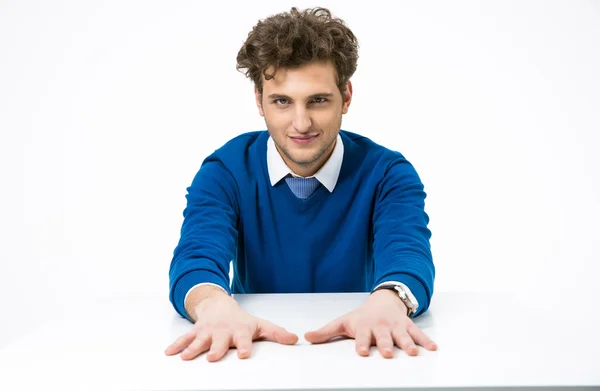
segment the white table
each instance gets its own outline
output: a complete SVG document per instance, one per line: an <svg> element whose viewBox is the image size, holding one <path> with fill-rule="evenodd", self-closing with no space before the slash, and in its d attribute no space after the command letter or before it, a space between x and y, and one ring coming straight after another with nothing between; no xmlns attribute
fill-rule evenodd
<svg viewBox="0 0 600 391"><path fill-rule="evenodd" d="M559 317L521 306L513 298L494 294L462 293L436 293L430 311L415 321L440 346L437 352L421 351L419 356L411 358L398 349L393 359L383 359L374 346L369 357L361 357L355 352L353 340L340 340L321 345L310 345L303 338L304 332L317 328L358 306L367 297L365 293L325 294L236 295L236 299L249 312L272 321L298 334L301 340L294 346L283 346L267 341L255 342L251 359L240 360L233 349L219 362L209 363L203 355L192 361L182 361L179 355L167 357L163 351L172 341L191 327L190 323L177 315L165 297L102 299L92 306L94 311L81 311L40 325L36 331L13 342L0 351L0 390L34 389L171 390L231 390L420 389L518 387L549 387L600 386L600 340L593 331L599 324L587 324L584 318Z"/></svg>

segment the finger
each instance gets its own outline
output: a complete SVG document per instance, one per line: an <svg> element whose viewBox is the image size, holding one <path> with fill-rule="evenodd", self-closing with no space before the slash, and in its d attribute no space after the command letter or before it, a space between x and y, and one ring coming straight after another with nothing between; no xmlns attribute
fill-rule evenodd
<svg viewBox="0 0 600 391"><path fill-rule="evenodd" d="M385 358L393 358L393 352L394 342L392 338L391 331L389 328L382 327L378 327L373 331L373 335L375 339L375 342L381 354Z"/></svg>
<svg viewBox="0 0 600 391"><path fill-rule="evenodd" d="M372 335L370 327L363 327L359 328L358 327L355 337L356 350L359 355L364 356L369 356L370 348L372 344Z"/></svg>
<svg viewBox="0 0 600 391"><path fill-rule="evenodd" d="M282 344L289 345L293 345L298 342L298 337L296 334L292 333L281 327L277 326L272 323L267 321L259 322L259 325L256 338L262 338L276 342Z"/></svg>
<svg viewBox="0 0 600 391"><path fill-rule="evenodd" d="M395 328L392 332L392 336L395 343L398 347L405 351L408 355L413 356L418 355L418 349L408 332L401 328Z"/></svg>
<svg viewBox="0 0 600 391"><path fill-rule="evenodd" d="M213 333L212 343L209 351L207 355L207 360L211 362L218 361L226 354L230 347L231 343L232 336L230 331L218 331Z"/></svg>
<svg viewBox="0 0 600 391"><path fill-rule="evenodd" d="M335 337L342 336L347 336L346 329L342 320L341 319L337 319L317 330L308 332L305 334L305 338L308 342L313 343L323 343L328 341Z"/></svg>
<svg viewBox="0 0 600 391"><path fill-rule="evenodd" d="M184 349L195 339L197 331L193 330L181 336L166 349L165 352L166 355L174 355L180 353Z"/></svg>
<svg viewBox="0 0 600 391"><path fill-rule="evenodd" d="M193 359L199 355L203 353L209 349L211 342L210 335L202 334L197 336L195 340L181 353L181 358L185 360L189 360Z"/></svg>
<svg viewBox="0 0 600 391"><path fill-rule="evenodd" d="M430 339L423 331L414 324L408 327L408 332L414 341L416 343L431 351L437 350L437 344Z"/></svg>
<svg viewBox="0 0 600 391"><path fill-rule="evenodd" d="M233 339L233 343L237 350L238 354L238 358L243 359L247 358L251 355L252 341L252 336L249 332L241 331L234 334Z"/></svg>

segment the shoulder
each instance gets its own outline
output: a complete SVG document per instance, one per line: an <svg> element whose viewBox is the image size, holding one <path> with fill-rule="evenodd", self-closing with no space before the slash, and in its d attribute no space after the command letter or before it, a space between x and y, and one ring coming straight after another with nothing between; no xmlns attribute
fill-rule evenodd
<svg viewBox="0 0 600 391"><path fill-rule="evenodd" d="M266 161L266 146L269 132L265 131L256 131L244 133L232 138L205 158L201 166L200 170L209 170L213 171L216 178L221 181L228 181L232 186L243 187L247 184L247 179L255 177L260 170L262 162L261 156L265 155Z"/></svg>
<svg viewBox="0 0 600 391"><path fill-rule="evenodd" d="M407 161L403 154L398 151L393 150L378 143L369 138L354 132L344 131L340 131L342 137L350 147L350 153L362 155L362 158L378 165L393 165L393 164Z"/></svg>
<svg viewBox="0 0 600 391"><path fill-rule="evenodd" d="M366 178L370 178L376 188L399 187L409 187L414 186L421 187L422 183L420 177L415 168L402 153L384 146L364 136L351 132L343 131L342 136L344 140L345 148L347 144L349 152L347 156L349 160L358 163L351 163L353 175L359 175Z"/></svg>
<svg viewBox="0 0 600 391"><path fill-rule="evenodd" d="M244 163L244 162L256 147L262 142L264 142L266 148L267 131L253 131L249 132L243 133L231 139L208 156L205 160L203 164L214 161L218 161L227 166L237 166Z"/></svg>
<svg viewBox="0 0 600 391"><path fill-rule="evenodd" d="M264 135L265 131L254 131L241 134L233 138L228 141L205 158L192 182L191 189L214 192L219 191L223 194L227 194L232 201L239 193L240 179L244 178L249 169L248 156L252 154L253 145L257 145L259 141Z"/></svg>

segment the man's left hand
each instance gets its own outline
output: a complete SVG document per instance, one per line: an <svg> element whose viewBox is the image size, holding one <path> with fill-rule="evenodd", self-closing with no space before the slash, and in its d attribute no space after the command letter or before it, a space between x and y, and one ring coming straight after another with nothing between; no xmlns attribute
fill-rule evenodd
<svg viewBox="0 0 600 391"><path fill-rule="evenodd" d="M415 325L407 315L407 308L394 291L383 289L372 293L360 307L345 315L334 320L320 329L305 333L305 339L311 343L324 343L336 337L346 337L355 339L357 354L368 357L371 345L376 345L384 358L393 358L394 344L411 356L418 356L417 344L431 351L437 350L437 345Z"/></svg>

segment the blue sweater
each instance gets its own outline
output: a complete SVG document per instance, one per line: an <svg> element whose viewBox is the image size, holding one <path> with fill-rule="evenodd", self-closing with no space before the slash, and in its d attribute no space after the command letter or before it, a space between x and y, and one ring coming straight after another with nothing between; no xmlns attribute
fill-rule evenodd
<svg viewBox="0 0 600 391"><path fill-rule="evenodd" d="M180 238L170 265L170 301L179 314L189 319L184 308L184 298L189 289L198 283L207 282L218 284L230 293L303 293L326 292L369 292L379 283L391 280L406 284L419 302L418 316L428 309L432 296L435 272L429 242L431 233L427 226L429 219L424 210L425 192L417 172L401 154L387 149L360 135L340 130L345 152L336 188L331 193L322 185L306 201L296 198L284 180L271 186L267 165L267 131L245 133L233 139L205 159L189 187ZM229 262L233 260L234 276L230 285L229 276Z"/></svg>

